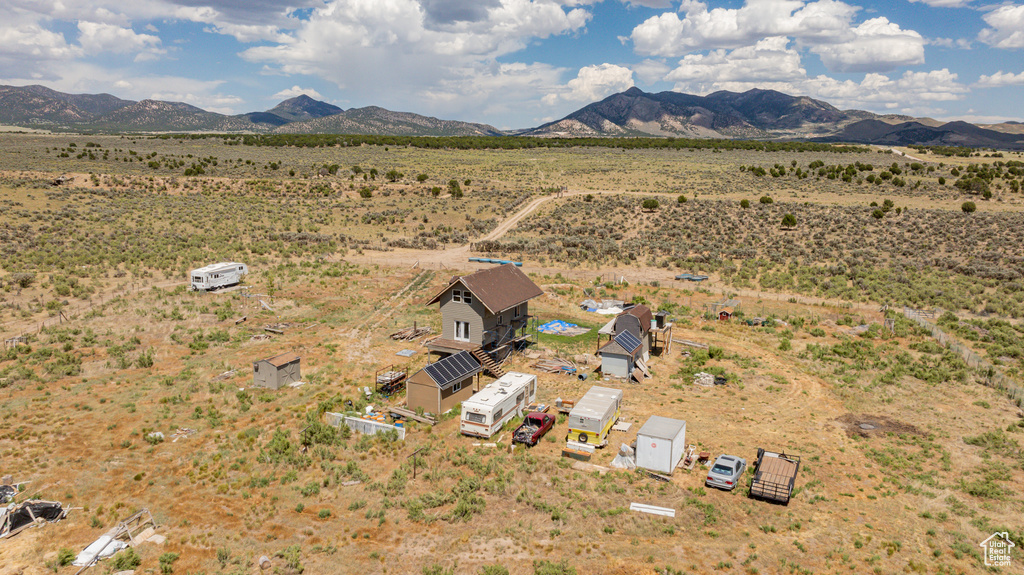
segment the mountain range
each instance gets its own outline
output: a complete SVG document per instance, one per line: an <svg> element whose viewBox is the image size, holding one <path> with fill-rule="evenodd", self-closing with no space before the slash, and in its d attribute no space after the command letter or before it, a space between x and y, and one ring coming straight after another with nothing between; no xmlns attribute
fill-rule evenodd
<svg viewBox="0 0 1024 575"><path fill-rule="evenodd" d="M741 93L722 91L703 96L672 92L648 93L634 87L590 104L558 120L525 130L503 131L486 124L446 120L372 106L348 110L302 95L284 101L269 110L236 115L217 114L184 103L153 100L129 101L107 94L67 94L38 85L21 87L0 86L0 124L64 131L129 132L224 132L290 134L341 134L418 136L644 137L724 138L770 140L803 140L905 146L910 144L1024 149L1024 126L1016 122L984 126L961 122L942 123L931 119L839 109L826 102L769 90L754 89Z"/></svg>

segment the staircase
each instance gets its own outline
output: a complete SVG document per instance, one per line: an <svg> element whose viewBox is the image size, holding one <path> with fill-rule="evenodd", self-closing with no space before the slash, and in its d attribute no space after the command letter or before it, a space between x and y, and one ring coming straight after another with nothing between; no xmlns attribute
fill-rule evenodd
<svg viewBox="0 0 1024 575"><path fill-rule="evenodd" d="M485 371L489 372L493 376L497 378L502 377L506 373L493 359L488 353L477 347L470 352L482 365Z"/></svg>

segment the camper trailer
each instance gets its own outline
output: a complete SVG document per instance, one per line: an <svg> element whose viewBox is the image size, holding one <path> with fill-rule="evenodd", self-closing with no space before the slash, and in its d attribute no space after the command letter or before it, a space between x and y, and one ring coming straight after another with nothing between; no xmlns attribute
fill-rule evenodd
<svg viewBox="0 0 1024 575"><path fill-rule="evenodd" d="M248 269L245 264L236 262L221 262L192 270L190 275L191 281L191 289L197 291L209 291L235 285L240 283L242 276L248 273Z"/></svg>
<svg viewBox="0 0 1024 575"><path fill-rule="evenodd" d="M611 428L619 417L623 394L622 390L597 386L593 386L575 405L569 414L568 421L569 431L566 441L597 446L604 446L607 442L607 436Z"/></svg>
<svg viewBox="0 0 1024 575"><path fill-rule="evenodd" d="M463 435L485 438L489 438L500 430L505 423L535 400L537 383L536 376L517 372L509 372L487 386L462 403L460 431Z"/></svg>

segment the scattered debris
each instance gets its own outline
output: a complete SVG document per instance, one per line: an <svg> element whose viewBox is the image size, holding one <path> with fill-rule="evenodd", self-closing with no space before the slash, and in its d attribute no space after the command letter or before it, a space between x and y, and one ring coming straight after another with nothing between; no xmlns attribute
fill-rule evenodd
<svg viewBox="0 0 1024 575"><path fill-rule="evenodd" d="M155 431L147 434L146 438L155 442L164 441L165 437L163 433L159 431Z"/></svg>
<svg viewBox="0 0 1024 575"><path fill-rule="evenodd" d="M295 381L297 382L292 382L288 384L288 387L293 388L297 388L302 386L306 384L306 382L302 381Z"/></svg>
<svg viewBox="0 0 1024 575"><path fill-rule="evenodd" d="M233 369L226 372L224 372L213 378L213 381L218 381L229 378L237 373L237 370Z"/></svg>
<svg viewBox="0 0 1024 575"><path fill-rule="evenodd" d="M687 470L692 470L696 464L697 460L696 455L696 446L690 443L687 447L684 455L679 465L681 467Z"/></svg>
<svg viewBox="0 0 1024 575"><path fill-rule="evenodd" d="M0 539L10 537L31 526L41 526L47 522L55 522L64 518L69 510L64 508L61 503L57 502L38 500L27 500L21 503L13 504L0 510Z"/></svg>
<svg viewBox="0 0 1024 575"><path fill-rule="evenodd" d="M709 373L703 372L699 372L693 375L693 381L694 385L698 385L708 387L712 387L715 383L715 379L713 375Z"/></svg>
<svg viewBox="0 0 1024 575"><path fill-rule="evenodd" d="M194 429L181 427L176 431L172 434L172 443L182 438L186 438L198 432Z"/></svg>
<svg viewBox="0 0 1024 575"><path fill-rule="evenodd" d="M578 367L575 363L569 360L561 358L555 358L551 359L543 359L536 362L531 367L547 373L558 374L560 373L573 375L577 373Z"/></svg>
<svg viewBox="0 0 1024 575"><path fill-rule="evenodd" d="M343 486L352 486L361 484L363 482L360 480L349 480L351 481L346 481L341 483L340 485Z"/></svg>
<svg viewBox="0 0 1024 575"><path fill-rule="evenodd" d="M669 517L675 518L675 510L671 508L668 508L653 506L634 502L630 504L630 510L633 511Z"/></svg>
<svg viewBox="0 0 1024 575"><path fill-rule="evenodd" d="M636 468L635 451L632 447L624 443L620 447L618 453L611 463L611 466L618 469L629 469L631 470Z"/></svg>
<svg viewBox="0 0 1024 575"><path fill-rule="evenodd" d="M373 435L385 432L395 432L401 440L405 440L405 430L404 426L400 424L392 425L385 423L383 414L371 413L363 417L346 416L345 414L326 412L325 419L328 424L337 427L344 425L350 429L368 435Z"/></svg>
<svg viewBox="0 0 1024 575"><path fill-rule="evenodd" d="M636 468L636 472L641 475L654 479L661 482L671 482L671 477L640 468Z"/></svg>
<svg viewBox="0 0 1024 575"><path fill-rule="evenodd" d="M529 404L524 410L525 413L531 413L535 412L540 413L546 413L550 410L550 406L546 404L534 402Z"/></svg>
<svg viewBox="0 0 1024 575"><path fill-rule="evenodd" d="M257 335L253 335L250 339L252 341L264 341L272 339L273 338L269 335L265 334L255 334Z"/></svg>
<svg viewBox="0 0 1024 575"><path fill-rule="evenodd" d="M572 409L575 405L575 401L569 400L564 400L559 397L555 401L555 408L559 413L568 414Z"/></svg>
<svg viewBox="0 0 1024 575"><path fill-rule="evenodd" d="M396 355L404 357L411 357L417 353L417 351L413 349L404 349L396 353Z"/></svg>
<svg viewBox="0 0 1024 575"><path fill-rule="evenodd" d="M238 325L242 323L247 321L247 316L244 316L234 321L235 325Z"/></svg>
<svg viewBox="0 0 1024 575"><path fill-rule="evenodd" d="M97 563L99 560L109 558L122 549L135 546L146 541L157 543L163 543L167 538L155 534L156 526L155 520L148 509L143 509L118 524L98 539L79 554L72 564L83 567L79 573Z"/></svg>
<svg viewBox="0 0 1024 575"><path fill-rule="evenodd" d="M415 323L414 326L404 328L389 335L390 338L397 341L411 341L420 337L431 333L433 328L427 327L418 327Z"/></svg>
<svg viewBox="0 0 1024 575"><path fill-rule="evenodd" d="M271 568L271 563L270 559L266 556L261 556L259 560L259 565L261 570L267 570Z"/></svg>
<svg viewBox="0 0 1024 575"><path fill-rule="evenodd" d="M407 409L396 407L391 407L387 409L392 415L396 415L402 418L420 422L431 425L435 425L438 421L436 419L427 415L419 415L413 411Z"/></svg>
<svg viewBox="0 0 1024 575"><path fill-rule="evenodd" d="M264 327L264 330L268 332L280 335L284 335L284 331L279 329L268 327Z"/></svg>

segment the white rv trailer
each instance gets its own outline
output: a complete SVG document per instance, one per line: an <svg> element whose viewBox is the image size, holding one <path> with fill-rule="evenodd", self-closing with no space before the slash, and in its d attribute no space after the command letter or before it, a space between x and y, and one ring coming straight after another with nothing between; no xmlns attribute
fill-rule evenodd
<svg viewBox="0 0 1024 575"><path fill-rule="evenodd" d="M192 290L201 291L208 291L230 286L240 283L242 276L248 273L248 269L245 264L237 262L221 262L192 270L190 276Z"/></svg>
<svg viewBox="0 0 1024 575"><path fill-rule="evenodd" d="M489 384L462 403L460 431L464 435L489 438L499 431L505 423L535 400L537 383L536 376L517 372L509 372L497 380Z"/></svg>

